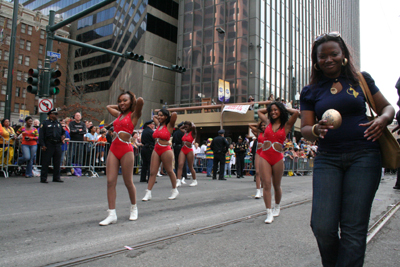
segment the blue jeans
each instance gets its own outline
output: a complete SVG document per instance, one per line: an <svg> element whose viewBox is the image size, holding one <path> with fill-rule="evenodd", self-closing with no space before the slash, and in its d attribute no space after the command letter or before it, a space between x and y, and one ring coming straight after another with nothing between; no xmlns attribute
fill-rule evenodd
<svg viewBox="0 0 400 267"><path fill-rule="evenodd" d="M225 175L227 175L231 176L231 167L230 163L225 163Z"/></svg>
<svg viewBox="0 0 400 267"><path fill-rule="evenodd" d="M37 145L21 145L22 155L23 153L22 157L18 158L18 165L20 165L26 162L27 162L27 166L25 174L25 176L33 176L32 172L32 168L36 153L37 147Z"/></svg>
<svg viewBox="0 0 400 267"><path fill-rule="evenodd" d="M368 226L372 203L376 192L379 186L381 175L381 165L380 150L367 149L362 151L347 153L336 154L320 152L314 160L313 185L313 195L311 225L319 247L323 266L362 266L364 261Z"/></svg>
<svg viewBox="0 0 400 267"><path fill-rule="evenodd" d="M213 167L213 159L207 159L207 176L211 176L211 172Z"/></svg>

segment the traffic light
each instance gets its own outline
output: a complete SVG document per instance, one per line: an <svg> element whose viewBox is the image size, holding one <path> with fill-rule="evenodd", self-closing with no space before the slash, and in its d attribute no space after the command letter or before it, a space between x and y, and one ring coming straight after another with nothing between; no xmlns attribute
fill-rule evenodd
<svg viewBox="0 0 400 267"><path fill-rule="evenodd" d="M29 78L28 76L27 82L29 85L27 86L27 90L28 92L36 95L38 91L39 79L39 69L34 69L30 68L28 72Z"/></svg>
<svg viewBox="0 0 400 267"><path fill-rule="evenodd" d="M177 72L182 73L186 71L186 68L183 67L178 65L173 65L172 64L171 69Z"/></svg>
<svg viewBox="0 0 400 267"><path fill-rule="evenodd" d="M50 80L49 94L52 95L57 95L60 91L60 90L57 86L61 85L60 84L60 80L58 79L61 75L61 71L57 70L50 69L52 70L49 73L50 77L49 81Z"/></svg>
<svg viewBox="0 0 400 267"><path fill-rule="evenodd" d="M125 52L125 57L133 60L136 61L142 62L144 60L144 56L137 54L136 54L132 52L127 52L129 51Z"/></svg>
<svg viewBox="0 0 400 267"><path fill-rule="evenodd" d="M258 103L254 103L253 109L254 113L254 120L258 122L259 117L258 114L258 110L260 109L260 105Z"/></svg>

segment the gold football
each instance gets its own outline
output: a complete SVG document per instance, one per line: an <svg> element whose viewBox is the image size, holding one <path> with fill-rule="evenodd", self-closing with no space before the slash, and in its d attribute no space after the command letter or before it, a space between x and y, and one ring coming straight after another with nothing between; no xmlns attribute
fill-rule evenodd
<svg viewBox="0 0 400 267"><path fill-rule="evenodd" d="M326 110L322 116L322 120L326 120L327 121L326 124L329 125L333 125L334 129L336 129L340 127L342 123L342 119L341 115L337 110L333 109L328 109L330 110Z"/></svg>

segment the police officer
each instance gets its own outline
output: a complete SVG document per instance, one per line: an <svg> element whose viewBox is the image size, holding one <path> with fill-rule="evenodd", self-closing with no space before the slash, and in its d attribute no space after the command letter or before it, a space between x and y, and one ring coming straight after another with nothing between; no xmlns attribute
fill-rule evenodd
<svg viewBox="0 0 400 267"><path fill-rule="evenodd" d="M180 122L182 123L178 124L178 128L173 134L172 142L173 146L175 162L175 172L177 175L177 172L179 164L178 160L179 156L182 146L182 138L184 135L184 130L183 128L184 122ZM186 179L187 179L187 175L186 162L183 166L182 171L182 177Z"/></svg>
<svg viewBox="0 0 400 267"><path fill-rule="evenodd" d="M211 151L212 149L214 153L213 166L213 178L215 181L217 172L218 164L218 162L220 166L219 171L219 180L227 180L224 178L225 168L225 154L229 147L228 141L224 138L225 130L222 129L218 131L219 136L215 137L212 141L211 146Z"/></svg>
<svg viewBox="0 0 400 267"><path fill-rule="evenodd" d="M238 138L238 143L235 144L234 150L236 154L236 164L237 174L237 178L244 178L244 162L245 154L248 148L248 146L247 142L244 142L242 137L240 135Z"/></svg>
<svg viewBox="0 0 400 267"><path fill-rule="evenodd" d="M142 166L141 173L140 182L148 182L150 166L151 156L154 148L155 142L155 141L152 135L153 135L155 125L153 121L154 120L149 120L144 124L141 139L142 144L143 144L141 152Z"/></svg>
<svg viewBox="0 0 400 267"><path fill-rule="evenodd" d="M53 159L53 182L63 182L60 178L60 165L62 150L61 148L62 142L65 138L65 132L57 118L58 113L56 109L53 108L52 110L48 112L48 119L41 124L39 134L39 143L41 147L42 153L42 163L40 183L48 183L47 180L48 169L51 162L52 157Z"/></svg>

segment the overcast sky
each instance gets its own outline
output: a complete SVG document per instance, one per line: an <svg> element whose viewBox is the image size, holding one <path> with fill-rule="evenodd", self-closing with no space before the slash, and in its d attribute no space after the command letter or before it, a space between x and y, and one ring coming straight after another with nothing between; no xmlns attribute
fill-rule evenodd
<svg viewBox="0 0 400 267"><path fill-rule="evenodd" d="M360 0L360 12L361 38L360 42L361 46L361 70L370 73L374 79L376 84L386 98L393 106L397 110L399 109L396 103L398 99L397 91L394 87L400 76L400 0Z"/></svg>

